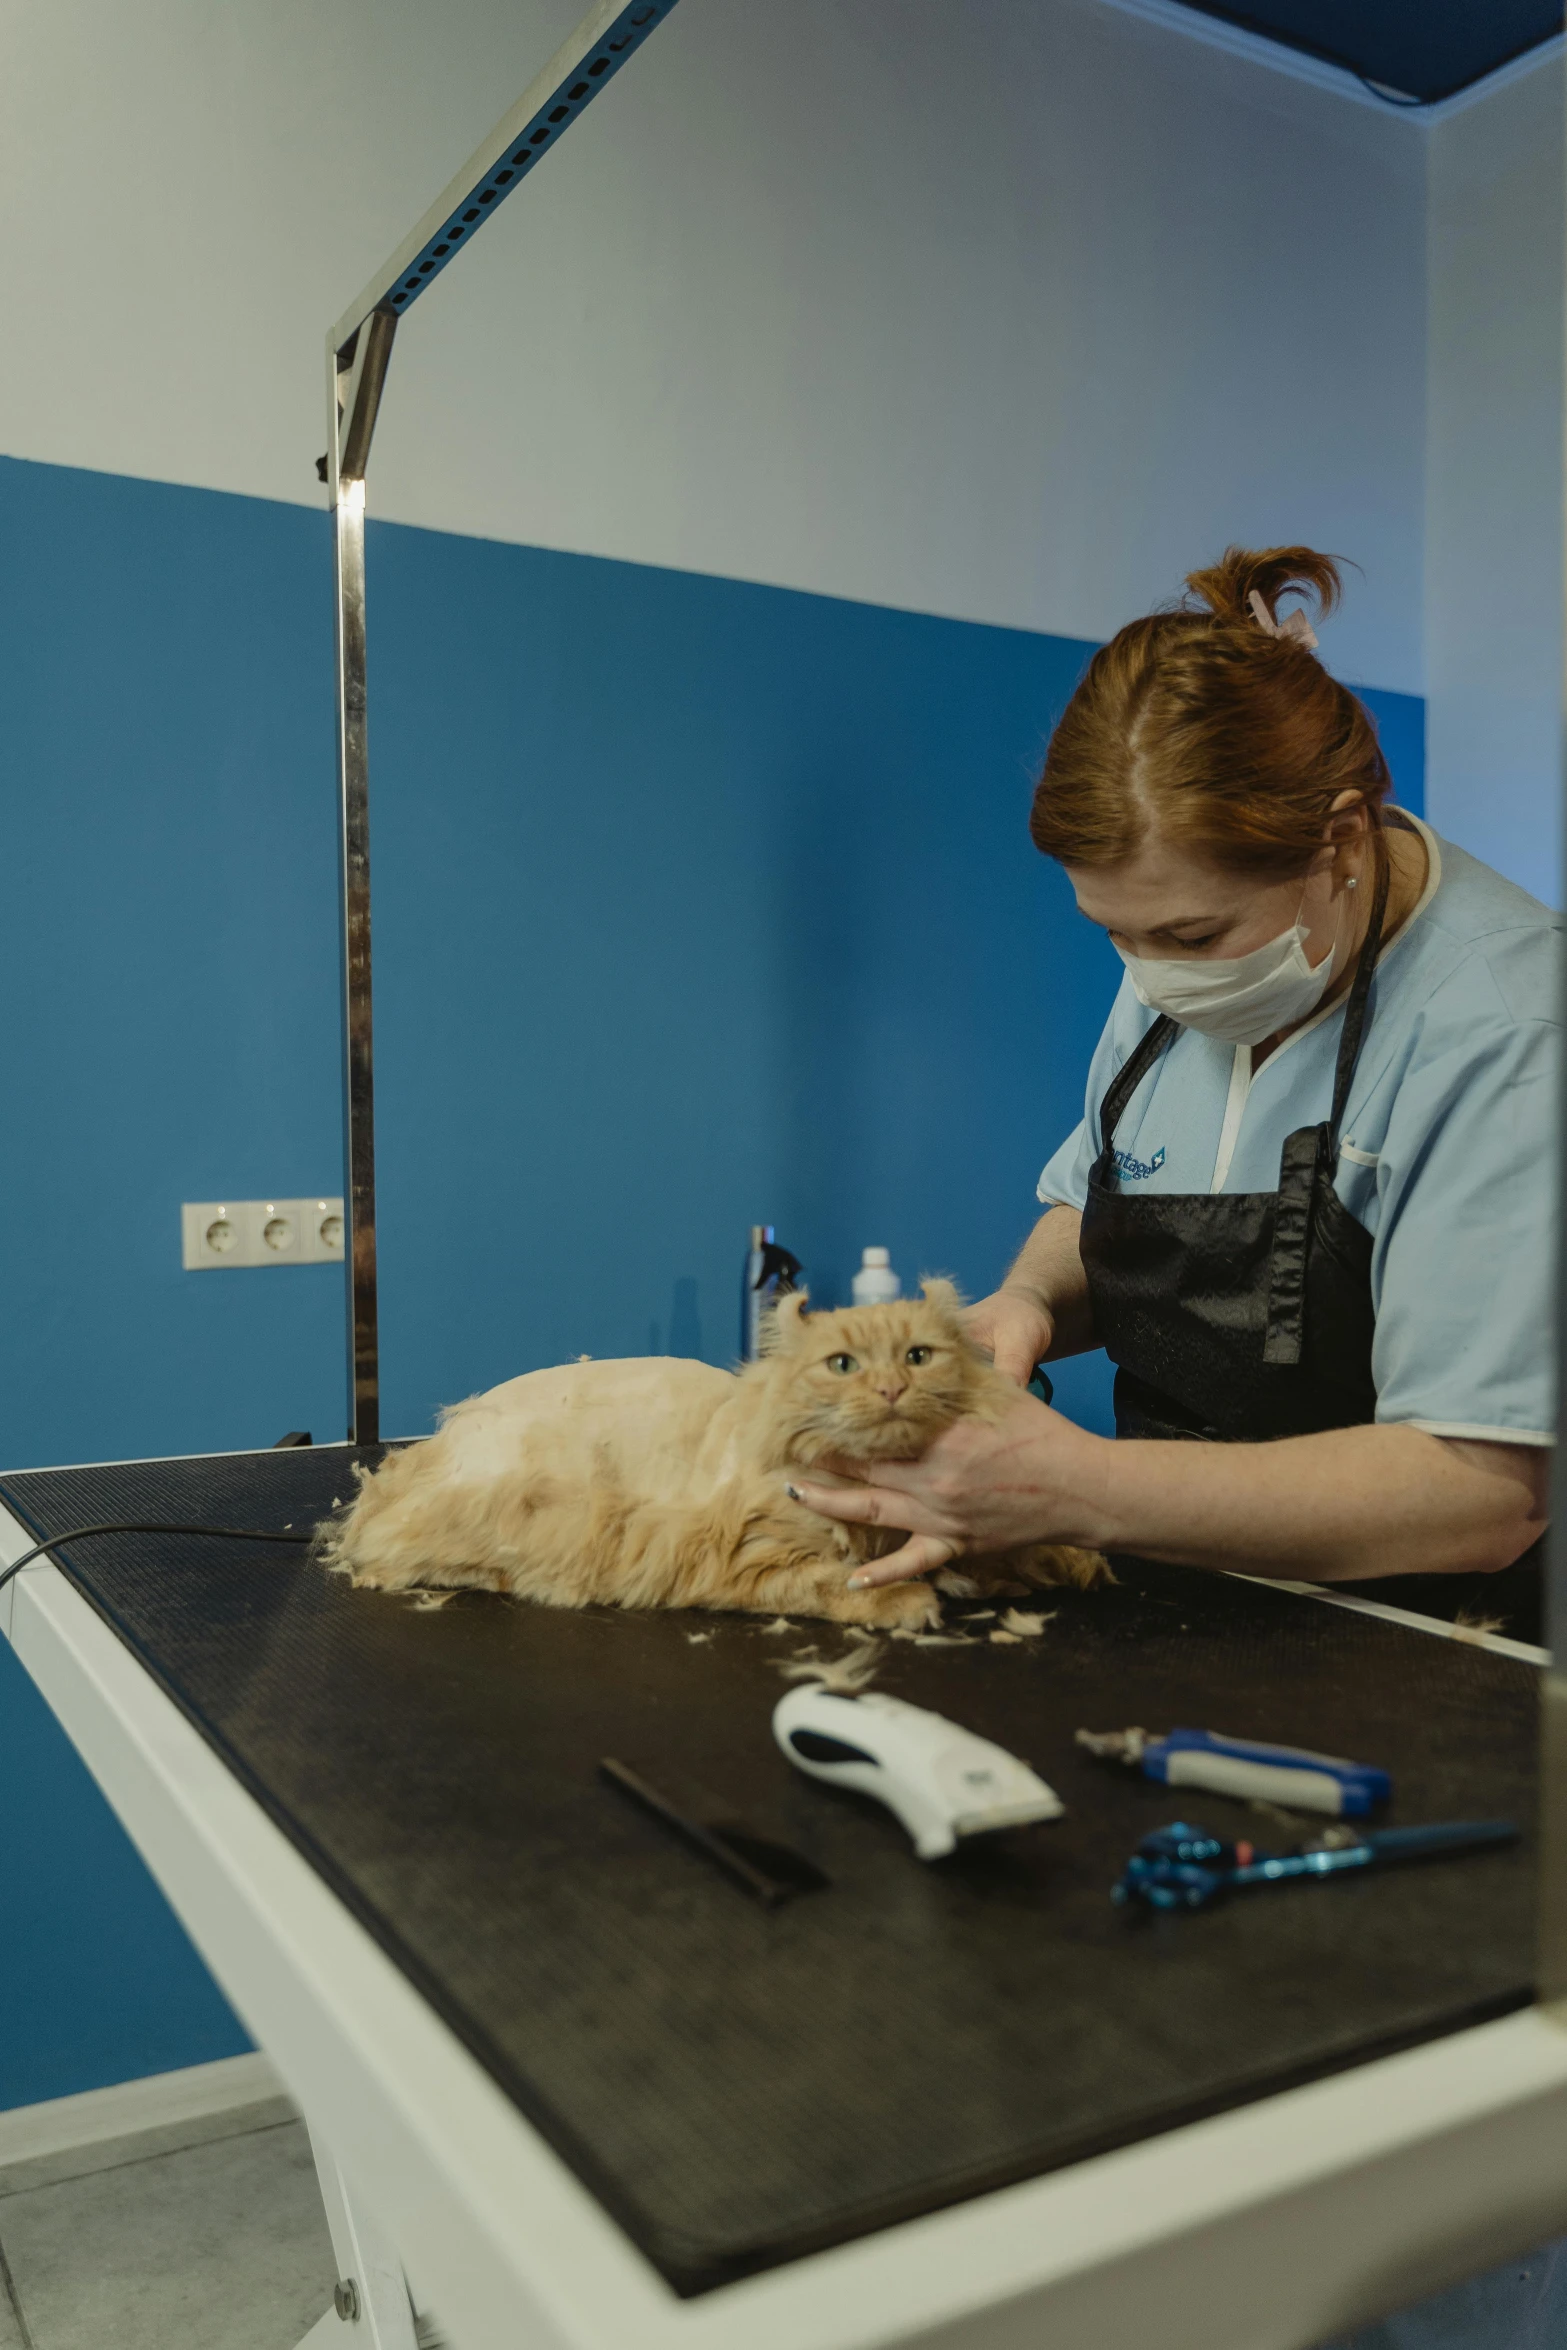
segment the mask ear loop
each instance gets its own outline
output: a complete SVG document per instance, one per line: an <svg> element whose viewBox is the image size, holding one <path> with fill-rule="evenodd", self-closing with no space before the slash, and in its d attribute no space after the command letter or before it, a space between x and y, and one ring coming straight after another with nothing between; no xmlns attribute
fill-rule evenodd
<svg viewBox="0 0 1567 2350"><path fill-rule="evenodd" d="M1336 961L1340 942L1339 933L1342 928L1342 907L1336 922L1335 935L1329 958L1330 967L1329 980L1330 985L1334 975L1331 967ZM1344 887L1346 892L1358 890L1359 877L1355 875L1346 876ZM1301 905L1304 904L1305 887L1303 886ZM1298 924L1300 915L1298 910L1296 919Z"/></svg>
<svg viewBox="0 0 1567 2350"><path fill-rule="evenodd" d="M1303 881L1302 894L1292 928L1296 932L1301 931L1305 897L1309 884L1309 873ZM1336 920L1335 935L1329 951L1329 980L1332 976L1331 966L1337 955L1341 923ZM1311 965L1306 951L1305 940L1299 942L1301 956L1308 970L1314 974L1321 967Z"/></svg>

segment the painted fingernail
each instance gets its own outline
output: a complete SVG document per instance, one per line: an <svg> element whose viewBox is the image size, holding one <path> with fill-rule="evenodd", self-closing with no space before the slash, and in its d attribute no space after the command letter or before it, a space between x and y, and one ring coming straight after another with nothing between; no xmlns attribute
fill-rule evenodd
<svg viewBox="0 0 1567 2350"><path fill-rule="evenodd" d="M858 1573L848 1578L847 1587L851 1590L860 1590L870 1587L870 1580L868 1576L862 1573Z"/></svg>
<svg viewBox="0 0 1567 2350"><path fill-rule="evenodd" d="M789 1498L798 1502L803 1500L803 1496L799 1488L792 1483L786 1482L784 1489Z"/></svg>

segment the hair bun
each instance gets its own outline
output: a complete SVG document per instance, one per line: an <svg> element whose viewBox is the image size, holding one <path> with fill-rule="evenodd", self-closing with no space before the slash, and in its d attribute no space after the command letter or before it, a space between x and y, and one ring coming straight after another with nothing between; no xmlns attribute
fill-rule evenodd
<svg viewBox="0 0 1567 2350"><path fill-rule="evenodd" d="M1257 627L1249 598L1259 593L1270 615L1277 620L1277 601L1292 588L1314 599L1318 617L1331 613L1341 596L1340 571L1335 559L1303 545L1257 550L1229 547L1216 565L1187 574L1186 586L1220 624Z"/></svg>
<svg viewBox="0 0 1567 2350"><path fill-rule="evenodd" d="M1278 600L1296 594L1325 614L1340 601L1340 566L1328 555L1296 545L1256 551L1231 546L1216 564L1188 575L1186 600L1130 622L1094 654L1052 735L1030 820L1035 845L1067 866L1111 866L1132 855L1155 827L1165 839L1233 871L1292 879L1306 873L1324 849L1367 822L1379 863L1384 859L1381 810L1392 783L1370 714L1312 653L1315 639L1305 610L1295 604L1280 618Z"/></svg>

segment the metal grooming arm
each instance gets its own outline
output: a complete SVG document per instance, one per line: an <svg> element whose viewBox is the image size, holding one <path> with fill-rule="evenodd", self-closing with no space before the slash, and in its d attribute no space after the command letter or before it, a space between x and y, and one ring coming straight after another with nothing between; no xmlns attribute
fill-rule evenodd
<svg viewBox="0 0 1567 2350"><path fill-rule="evenodd" d="M1540 1751L1541 1855L1539 1886L1538 1994L1546 2013L1567 2029L1567 1183L1562 1174L1562 1151L1558 1149L1555 1172L1557 1187L1556 1352L1558 1428L1553 1461L1546 1549L1545 1641L1553 1659L1543 1678ZM1567 1107L1567 971L1564 967L1559 983L1563 1030L1558 1045L1559 1102ZM1563 776L1564 802L1567 806L1567 776Z"/></svg>
<svg viewBox="0 0 1567 2350"><path fill-rule="evenodd" d="M1567 1184L1563 1181L1558 1150L1558 1256L1556 1269L1558 1428L1553 1464L1547 1541L1545 1639L1552 1661L1542 1678L1540 1769L1541 1827L1538 1994L1545 2012L1567 2030ZM1559 1065L1562 1103L1567 1104L1567 972L1562 975L1563 1040Z"/></svg>
<svg viewBox="0 0 1567 2350"><path fill-rule="evenodd" d="M336 596L345 1134L345 1182L350 1442L371 1445L379 1439L379 1413L365 600L365 472L385 376L399 319L560 139L629 56L671 12L677 0L600 0L327 336L329 444L320 467L334 520Z"/></svg>

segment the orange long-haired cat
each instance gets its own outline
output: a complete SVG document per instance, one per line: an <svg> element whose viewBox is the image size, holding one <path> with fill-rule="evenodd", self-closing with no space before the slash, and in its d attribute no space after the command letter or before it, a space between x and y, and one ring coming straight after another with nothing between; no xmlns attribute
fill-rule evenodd
<svg viewBox="0 0 1567 2350"><path fill-rule="evenodd" d="M786 1471L834 1456L849 1462L913 1458L963 1415L998 1422L1019 1393L963 1336L953 1284L930 1279L920 1300L810 1314L801 1295L780 1302L765 1355L736 1375L684 1358L589 1361L527 1374L453 1407L432 1440L394 1452L364 1481L352 1506L324 1529L319 1555L358 1584L386 1590L478 1586L557 1606L685 1607L821 1617L878 1627L923 1629L939 1622L938 1599L923 1581L856 1593L846 1587L853 1566L900 1547L901 1533L828 1521L785 1495ZM937 1583L964 1594L1022 1583L1089 1585L1109 1575L1098 1553L1045 1545L969 1558Z"/></svg>

